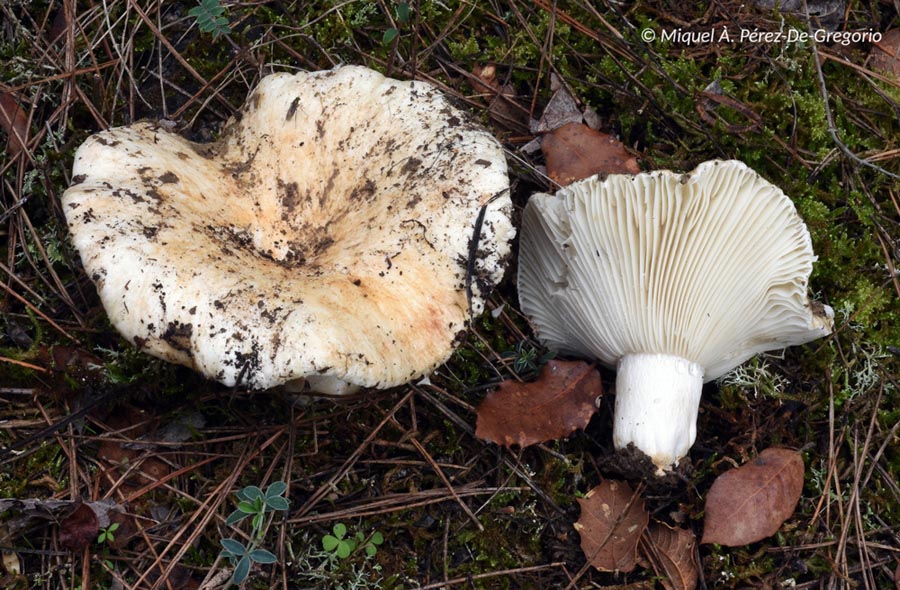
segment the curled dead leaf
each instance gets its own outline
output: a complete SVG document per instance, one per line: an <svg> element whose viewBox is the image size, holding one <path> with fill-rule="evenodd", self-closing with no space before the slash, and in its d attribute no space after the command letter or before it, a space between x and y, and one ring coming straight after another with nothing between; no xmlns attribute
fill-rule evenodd
<svg viewBox="0 0 900 590"><path fill-rule="evenodd" d="M7 92L0 91L0 126L7 135L6 151L11 158L15 158L25 149L28 136L28 115L13 95Z"/></svg>
<svg viewBox="0 0 900 590"><path fill-rule="evenodd" d="M107 526L110 521L109 513L124 510L121 506L110 500L103 500L82 504L81 500L75 501L49 499L45 500L39 499L0 498L0 530L3 534L1 541L8 542L32 528L47 522L62 522L80 506L85 506L92 511L99 526Z"/></svg>
<svg viewBox="0 0 900 590"><path fill-rule="evenodd" d="M71 551L80 551L87 547L98 535L100 526L95 512L88 504L77 503L75 509L60 522L59 542L61 546Z"/></svg>
<svg viewBox="0 0 900 590"><path fill-rule="evenodd" d="M637 159L626 150L624 144L611 136L593 129L581 123L569 123L545 135L541 144L546 163L548 176L562 186L598 174L636 174L640 172Z"/></svg>
<svg viewBox="0 0 900 590"><path fill-rule="evenodd" d="M582 361L570 362L551 360L545 365L536 381L527 384L512 380L503 381L497 390L488 394L477 410L476 437L508 447L515 445L523 447L568 436L574 431L585 427L596 410L596 399L602 392L600 375L596 368Z"/></svg>
<svg viewBox="0 0 900 590"><path fill-rule="evenodd" d="M578 499L582 514L574 526L581 536L581 548L589 563L598 570L628 572L635 568L638 558L637 548L641 537L649 522L649 513L645 510L643 499L636 494L627 483L607 480L587 493L583 499Z"/></svg>
<svg viewBox="0 0 900 590"><path fill-rule="evenodd" d="M699 567L695 558L696 538L691 530L680 528L674 528L660 522L653 522L647 529L645 534L646 546L645 554L650 561L657 573L664 576L661 581L666 590L694 590L698 587L699 575Z"/></svg>
<svg viewBox="0 0 900 590"><path fill-rule="evenodd" d="M549 132L570 123L581 123L584 118L575 99L564 85L560 83L544 109L539 121L532 121L530 128L531 133L538 134Z"/></svg>
<svg viewBox="0 0 900 590"><path fill-rule="evenodd" d="M735 469L722 474L713 483L707 495L705 508L704 532L701 544L714 543L727 546L738 546L752 543L773 535L787 519L793 514L802 492L804 477L804 465L800 453L789 449L769 448L760 453L757 458Z"/></svg>
<svg viewBox="0 0 900 590"><path fill-rule="evenodd" d="M492 116L501 123L509 123L521 124L526 117L526 110L515 101L516 92L514 87L509 84L502 84L498 79L496 66L492 64L482 66L477 64L473 67L471 84L476 93L483 95L484 100L489 104L488 110Z"/></svg>
<svg viewBox="0 0 900 590"><path fill-rule="evenodd" d="M868 66L873 70L892 75L895 77L900 77L900 29L890 29L883 34L881 41L873 45L870 51L868 61Z"/></svg>

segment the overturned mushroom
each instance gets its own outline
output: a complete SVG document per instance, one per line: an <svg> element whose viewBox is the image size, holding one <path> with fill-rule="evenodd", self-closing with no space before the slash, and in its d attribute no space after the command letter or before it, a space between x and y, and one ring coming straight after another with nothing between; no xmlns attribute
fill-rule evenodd
<svg viewBox="0 0 900 590"><path fill-rule="evenodd" d="M193 368L225 384L265 388L306 378L319 390L343 392L351 385L386 388L428 373L448 358L472 314L479 313L490 290L501 279L513 235L506 163L498 141L473 124L429 83L395 81L365 68L348 66L322 72L271 75L263 79L215 144L197 144L145 122L93 135L76 153L73 183L62 200L73 240L113 324L131 342L152 355Z"/></svg>
<svg viewBox="0 0 900 590"><path fill-rule="evenodd" d="M831 309L809 302L806 285L815 259L808 232L788 196L739 161L710 161L683 175L667 171L586 179L563 188L556 195L534 194L525 211L521 237L518 284L522 309L532 320L542 341L565 354L591 357L618 368L613 440L618 450L634 445L651 459L660 473L670 470L688 451L694 440L702 383L720 377L757 353L804 343L831 333Z"/></svg>

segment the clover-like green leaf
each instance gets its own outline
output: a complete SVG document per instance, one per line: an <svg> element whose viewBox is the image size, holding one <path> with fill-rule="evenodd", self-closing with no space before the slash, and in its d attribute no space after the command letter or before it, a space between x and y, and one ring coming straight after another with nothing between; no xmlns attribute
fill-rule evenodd
<svg viewBox="0 0 900 590"><path fill-rule="evenodd" d="M339 558L343 559L349 556L355 548L356 544L353 540L345 539L340 542L337 547L336 553Z"/></svg>
<svg viewBox="0 0 900 590"><path fill-rule="evenodd" d="M237 510L248 515L257 513L258 511L252 502L248 501L240 501L237 507Z"/></svg>
<svg viewBox="0 0 900 590"><path fill-rule="evenodd" d="M280 481L276 481L268 486L265 492L265 498L268 500L275 497L282 496L287 489L287 483Z"/></svg>
<svg viewBox="0 0 900 590"><path fill-rule="evenodd" d="M250 485L243 488L242 492L247 500L253 501L259 498L263 498L264 494L260 488L256 486Z"/></svg>
<svg viewBox="0 0 900 590"><path fill-rule="evenodd" d="M236 585L240 585L245 581L249 574L251 563L249 556L245 555L239 561L235 567L232 576L232 580Z"/></svg>
<svg viewBox="0 0 900 590"><path fill-rule="evenodd" d="M277 496L272 497L267 497L266 500L267 509L271 511L284 511L289 509L289 501L283 497Z"/></svg>
<svg viewBox="0 0 900 590"><path fill-rule="evenodd" d="M226 525L231 526L251 515L238 509L233 512L227 517L226 521Z"/></svg>
<svg viewBox="0 0 900 590"><path fill-rule="evenodd" d="M325 550L330 552L335 550L341 541L335 537L331 535L325 535L322 539L322 545Z"/></svg>
<svg viewBox="0 0 900 590"><path fill-rule="evenodd" d="M219 540L221 544L227 552L234 556L242 556L246 554L246 549L244 545L240 542L234 539L228 538Z"/></svg>
<svg viewBox="0 0 900 590"><path fill-rule="evenodd" d="M269 564L277 562L277 557L272 553L264 549L256 549L248 554L251 560L257 563L262 564Z"/></svg>
<svg viewBox="0 0 900 590"><path fill-rule="evenodd" d="M332 531L334 535L337 539L342 539L346 536L347 530L346 526L342 523L336 523L333 527Z"/></svg>

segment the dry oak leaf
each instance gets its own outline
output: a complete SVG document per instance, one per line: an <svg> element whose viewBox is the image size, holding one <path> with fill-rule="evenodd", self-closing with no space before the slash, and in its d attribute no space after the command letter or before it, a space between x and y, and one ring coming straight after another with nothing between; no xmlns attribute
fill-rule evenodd
<svg viewBox="0 0 900 590"><path fill-rule="evenodd" d="M666 590L694 590L698 587L699 575L699 568L695 558L696 538L691 530L680 528L674 528L660 522L653 522L648 528L645 535L646 546L645 554L654 566L658 574L664 575L661 581Z"/></svg>
<svg viewBox="0 0 900 590"><path fill-rule="evenodd" d="M581 123L569 123L552 131L544 136L541 145L546 163L548 177L562 186L598 174L636 174L640 172L636 158L626 150L624 144L611 136L595 130Z"/></svg>
<svg viewBox="0 0 900 590"><path fill-rule="evenodd" d="M802 492L804 477L804 465L800 453L789 449L771 448L761 452L757 458L733 470L724 473L715 480L708 493L705 506L704 532L701 544L714 543L727 546L741 546L761 540L774 534L787 518L793 514Z"/></svg>
<svg viewBox="0 0 900 590"><path fill-rule="evenodd" d="M630 572L636 567L638 557L637 547L641 537L649 522L649 514L644 507L644 501L624 482L607 480L588 492L583 499L578 499L581 510L580 518L573 527L580 533L582 550L590 565L601 571L611 571Z"/></svg>
<svg viewBox="0 0 900 590"><path fill-rule="evenodd" d="M508 447L515 445L522 447L566 437L576 430L585 427L596 410L596 398L602 394L600 373L591 365L582 361L569 362L552 360L545 365L536 381L527 383L511 380L503 381L496 391L489 393L477 409L476 437Z"/></svg>

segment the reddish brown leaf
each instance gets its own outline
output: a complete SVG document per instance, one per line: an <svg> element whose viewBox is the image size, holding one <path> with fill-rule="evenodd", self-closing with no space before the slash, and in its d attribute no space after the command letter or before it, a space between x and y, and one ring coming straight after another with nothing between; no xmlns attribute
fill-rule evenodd
<svg viewBox="0 0 900 590"><path fill-rule="evenodd" d="M99 531L99 525L96 513L86 504L79 502L75 509L60 522L59 540L62 547L72 551L81 551L97 538Z"/></svg>
<svg viewBox="0 0 900 590"><path fill-rule="evenodd" d="M708 493L705 508L704 534L701 543L715 543L727 546L739 546L758 541L774 534L795 509L801 495L804 478L804 465L801 455L791 449L771 448L765 450L754 460L721 475L715 480Z"/></svg>
<svg viewBox="0 0 900 590"><path fill-rule="evenodd" d="M63 523L76 508L83 505L93 511L98 526L103 527L109 525L110 513L124 510L121 506L109 500L104 500L82 504L81 500L73 501L47 499L49 500L1 498L0 503L0 527L6 534L6 539L11 539L46 521L50 521Z"/></svg>
<svg viewBox="0 0 900 590"><path fill-rule="evenodd" d="M25 148L25 142L28 137L28 117L27 112L23 109L14 96L4 91L0 91L0 126L7 135L8 139L6 146L6 150L10 157L14 158L20 154Z"/></svg>
<svg viewBox="0 0 900 590"><path fill-rule="evenodd" d="M649 521L649 513L645 510L643 500L634 493L627 483L607 480L593 489L582 499L578 499L582 514L574 526L581 536L581 547L589 563L598 570L628 572L634 569L638 560L637 545Z"/></svg>
<svg viewBox="0 0 900 590"><path fill-rule="evenodd" d="M581 123L569 123L551 132L544 136L541 146L546 162L548 176L562 186L598 174L609 174L620 173L635 174L640 172L636 158L629 154L622 143L609 135L592 129Z"/></svg>
<svg viewBox="0 0 900 590"><path fill-rule="evenodd" d="M131 514L127 514L122 512L110 511L110 525L115 524L120 525L115 530L112 540L107 542L108 545L116 549L121 549L127 546L134 538L139 533L140 529L137 523L137 518Z"/></svg>
<svg viewBox="0 0 900 590"><path fill-rule="evenodd" d="M568 436L576 430L585 427L596 410L596 398L602 394L599 371L584 361L570 362L551 360L545 365L536 381L527 384L510 380L502 382L497 390L487 395L477 410L476 437L508 447L515 445L523 447Z"/></svg>
<svg viewBox="0 0 900 590"><path fill-rule="evenodd" d="M673 528L661 523L655 522L649 526L645 535L646 542L647 556L659 574L663 574L662 583L666 590L696 590L699 579L699 568L695 558L696 537L691 530L679 528Z"/></svg>
<svg viewBox="0 0 900 590"><path fill-rule="evenodd" d="M900 29L891 29L884 33L880 42L874 44L871 49L869 54L868 65L871 69L892 75L896 77L900 77Z"/></svg>

